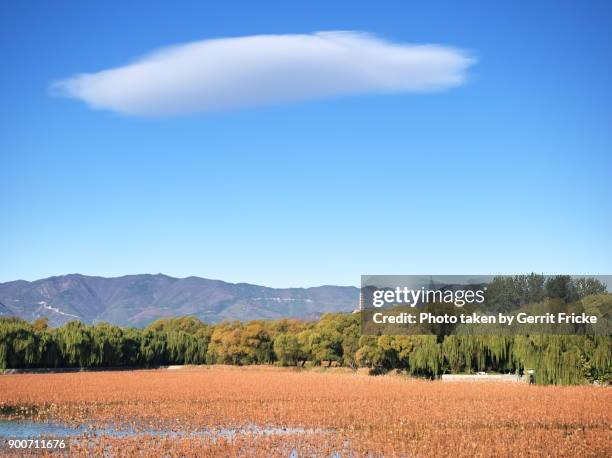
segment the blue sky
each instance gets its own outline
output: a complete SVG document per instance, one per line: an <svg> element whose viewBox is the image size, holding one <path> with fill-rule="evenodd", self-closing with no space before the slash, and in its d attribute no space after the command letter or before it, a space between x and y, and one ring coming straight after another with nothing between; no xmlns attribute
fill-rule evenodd
<svg viewBox="0 0 612 458"><path fill-rule="evenodd" d="M524 272L608 274L612 272L612 115L611 12L610 2L392 2L320 2L256 4L252 2L110 2L1 2L0 7L0 210L0 281L38 278L75 272L105 276L161 272L176 276L192 275L277 286L358 285L360 274L479 274ZM161 47L206 39L264 34L303 34L331 30L366 31L392 43L439 44L467 51L478 61L468 68L466 83L438 92L355 95L190 115L145 117L92 109L81 101L49 95L53 81L122 66Z"/></svg>

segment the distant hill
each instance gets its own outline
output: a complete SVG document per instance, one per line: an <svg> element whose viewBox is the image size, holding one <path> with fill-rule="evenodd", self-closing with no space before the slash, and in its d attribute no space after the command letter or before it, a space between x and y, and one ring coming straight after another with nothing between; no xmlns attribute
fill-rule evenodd
<svg viewBox="0 0 612 458"><path fill-rule="evenodd" d="M108 278L71 274L29 282L22 280L0 283L0 316L17 316L29 320L47 316L53 326L77 319L87 323L108 322L121 325L143 326L161 317L194 315L206 322L216 322L233 319L246 320L290 317L314 319L327 312L348 312L358 307L359 289L355 287L329 286L278 289L243 283L236 284L196 277L176 278L161 274L153 275L145 274Z"/></svg>

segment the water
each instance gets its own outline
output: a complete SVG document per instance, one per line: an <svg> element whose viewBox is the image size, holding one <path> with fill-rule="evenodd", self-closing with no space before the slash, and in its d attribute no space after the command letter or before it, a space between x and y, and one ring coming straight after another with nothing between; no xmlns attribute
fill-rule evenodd
<svg viewBox="0 0 612 458"><path fill-rule="evenodd" d="M95 427L85 425L73 426L58 421L0 420L0 445L3 439L66 439L73 443L80 440L97 436L128 437L135 437L145 435L151 435L161 437L209 437L213 443L222 438L231 440L239 435L263 436L301 434L314 434L327 432L330 430L277 427L262 427L255 425L251 425L240 428L202 429L189 432L147 428L137 429L132 426L117 426ZM291 449L289 458L300 458L297 449ZM340 453L334 452L329 458L341 458Z"/></svg>
<svg viewBox="0 0 612 458"><path fill-rule="evenodd" d="M12 421L0 420L0 437L15 439L23 439L43 437L58 437L56 436L67 437L78 436L87 432L86 426L70 427L61 423L49 422L19 421Z"/></svg>
<svg viewBox="0 0 612 458"><path fill-rule="evenodd" d="M182 437L205 436L213 438L232 438L238 435L253 435L260 436L302 434L315 434L324 430L297 428L267 427L251 425L240 428L204 429L189 432L147 428L136 429L132 426L119 427L121 426L91 427L86 425L72 426L61 422L53 421L40 422L28 420L18 420L12 421L0 420L0 438L23 439L33 439L45 437L74 437L86 435L101 435L117 437L124 437L144 435L152 435L162 437Z"/></svg>

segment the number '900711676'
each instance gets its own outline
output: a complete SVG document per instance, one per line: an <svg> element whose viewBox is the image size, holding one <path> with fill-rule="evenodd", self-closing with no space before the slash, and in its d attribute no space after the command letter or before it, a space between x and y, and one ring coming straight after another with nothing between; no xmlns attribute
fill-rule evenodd
<svg viewBox="0 0 612 458"><path fill-rule="evenodd" d="M20 450L39 450L42 452L46 450L67 450L70 444L64 439L54 439L50 438L40 439L20 439L22 438L14 439L6 438L0 441L0 450L11 450L15 451Z"/></svg>

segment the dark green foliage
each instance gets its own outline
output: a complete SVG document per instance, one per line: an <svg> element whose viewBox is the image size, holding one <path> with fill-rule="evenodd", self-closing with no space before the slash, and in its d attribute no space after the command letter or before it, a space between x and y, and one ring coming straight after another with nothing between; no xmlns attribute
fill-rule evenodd
<svg viewBox="0 0 612 458"><path fill-rule="evenodd" d="M537 384L575 384L589 382L610 383L612 378L612 336L504 336L453 335L440 338L436 335L382 336L360 336L360 314L328 314L316 322L302 322L295 320L236 322L208 325L193 317L158 320L145 329L123 328L105 323L89 326L76 321L52 330L42 320L31 324L20 319L0 318L0 368L157 366L175 364L277 364L287 366L302 366L306 361L321 365L335 364L353 368L369 366L375 374L398 369L417 376L435 378L445 373L496 372L523 372L533 370ZM581 302L584 309L596 314L612 302L612 294L591 295ZM526 296L535 297L548 286L536 278L525 277L513 280L513 284L526 286ZM566 301L567 283L562 279L550 284L550 292L558 295L556 301ZM576 285L578 291L600 291L598 284ZM507 285L499 282L497 291L503 291ZM530 281L537 285L531 289Z"/></svg>
<svg viewBox="0 0 612 458"><path fill-rule="evenodd" d="M504 311L513 310L523 305L540 302L546 298L559 299L566 303L570 303L594 295L606 293L606 285L597 279L591 277L575 279L566 275L559 275L545 279L543 275L533 273L528 275L504 276L495 277L487 286L486 302L490 311Z"/></svg>
<svg viewBox="0 0 612 458"><path fill-rule="evenodd" d="M23 320L10 318L12 319L3 319L0 328L0 368L13 367L34 367L39 360L40 352L39 336L34 331L32 326Z"/></svg>
<svg viewBox="0 0 612 458"><path fill-rule="evenodd" d="M562 300L567 303L572 302L578 299L578 292L575 284L571 277L567 275L559 275L546 280L545 284L546 296L550 298L557 298Z"/></svg>
<svg viewBox="0 0 612 458"><path fill-rule="evenodd" d="M542 301L546 295L544 276L533 273L528 275L504 276L495 277L487 286L486 297L486 302L490 310L495 311L506 311L518 308L522 305Z"/></svg>
<svg viewBox="0 0 612 458"><path fill-rule="evenodd" d="M91 333L91 328L78 321L73 321L55 330L54 336L59 348L60 358L66 366L73 367L84 367L93 366L92 361L96 361L94 356L97 349L93 347L95 346Z"/></svg>

